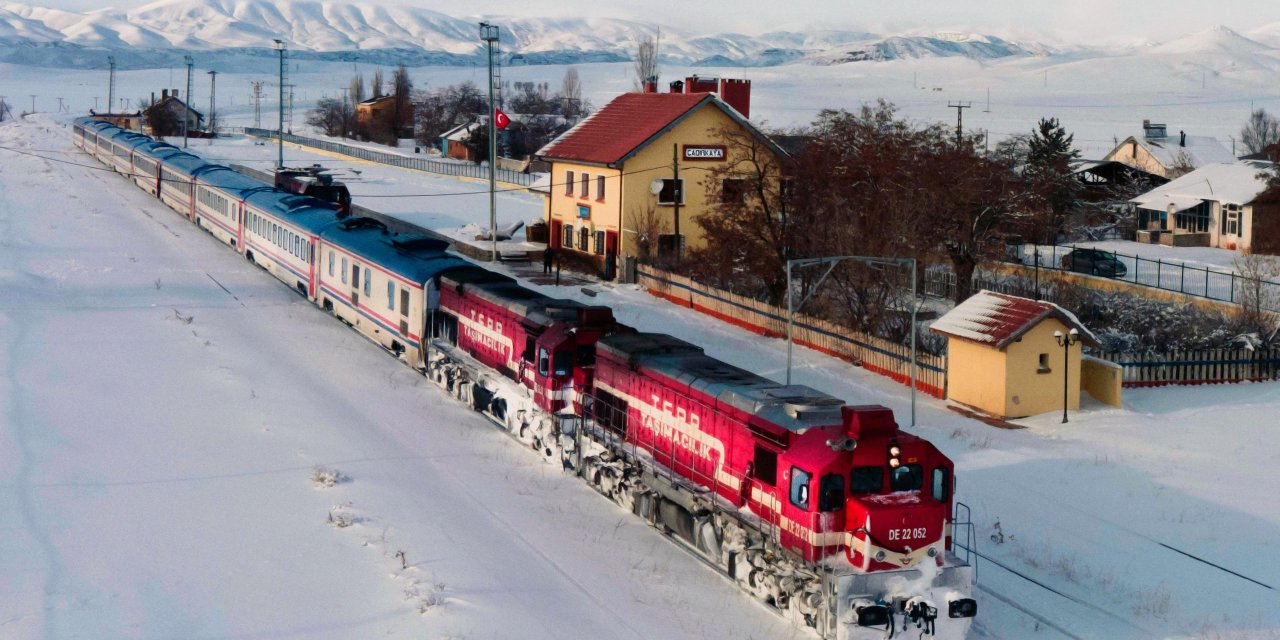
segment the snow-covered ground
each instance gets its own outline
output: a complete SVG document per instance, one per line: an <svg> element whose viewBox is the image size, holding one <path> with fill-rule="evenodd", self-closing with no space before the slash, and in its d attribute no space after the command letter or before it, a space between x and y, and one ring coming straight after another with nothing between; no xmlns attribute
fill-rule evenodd
<svg viewBox="0 0 1280 640"><path fill-rule="evenodd" d="M70 638L615 638L800 637L787 624L626 513L519 446L396 361L111 172L0 151L0 441L0 638ZM0 147L56 151L58 159L93 167L97 161L71 151L68 129L40 116L34 123L0 123ZM350 478L330 488L317 487L310 478L319 464ZM355 521L344 529L327 524L330 518Z"/></svg>

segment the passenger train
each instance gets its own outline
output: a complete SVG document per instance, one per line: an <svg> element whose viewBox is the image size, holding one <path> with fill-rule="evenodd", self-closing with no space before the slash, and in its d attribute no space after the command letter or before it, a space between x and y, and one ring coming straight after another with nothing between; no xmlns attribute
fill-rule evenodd
<svg viewBox="0 0 1280 640"><path fill-rule="evenodd" d="M276 189L164 143L85 117L73 123L73 142L290 287L445 388L556 464L560 464L797 623L828 639L883 638L907 631L919 636L963 638L976 614L973 565L955 553L957 535L973 543L965 505L955 502L954 464L928 441L900 430L889 408L853 405L806 386L781 384L708 356L700 347L669 335L639 332L616 322L610 308L548 297L447 252L443 240L393 233L374 219L345 216L330 203Z"/></svg>

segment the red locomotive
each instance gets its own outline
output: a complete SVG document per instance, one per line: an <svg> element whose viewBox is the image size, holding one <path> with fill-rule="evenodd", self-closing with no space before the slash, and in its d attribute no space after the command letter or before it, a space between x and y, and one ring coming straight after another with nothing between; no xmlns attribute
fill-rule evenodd
<svg viewBox="0 0 1280 640"><path fill-rule="evenodd" d="M894 624L911 625L938 637L963 638L975 613L972 567L952 553L954 465L929 442L899 430L890 410L880 406L846 406L841 400L807 387L782 385L707 356L701 348L668 335L640 333L614 323L610 309L542 296L504 277L478 268L446 272L441 278L432 375L459 397L490 415L545 455L582 474L593 486L686 545L759 597L828 638L881 637Z"/></svg>
<svg viewBox="0 0 1280 640"><path fill-rule="evenodd" d="M306 167L287 167L276 169L274 179L274 186L281 191L314 197L330 203L338 209L340 218L351 214L352 199L349 190L343 182L337 181L319 163Z"/></svg>

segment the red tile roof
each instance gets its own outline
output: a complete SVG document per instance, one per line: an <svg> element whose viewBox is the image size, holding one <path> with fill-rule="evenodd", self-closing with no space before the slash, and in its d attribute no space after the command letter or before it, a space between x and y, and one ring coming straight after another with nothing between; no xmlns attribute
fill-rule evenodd
<svg viewBox="0 0 1280 640"><path fill-rule="evenodd" d="M1097 346L1096 338L1073 314L1053 303L1012 296L983 290L958 305L931 325L931 330L954 337L992 345L1002 350L1047 317L1056 317L1066 325L1079 331L1081 341Z"/></svg>
<svg viewBox="0 0 1280 640"><path fill-rule="evenodd" d="M598 111L543 148L538 155L546 160L561 160L610 165L618 163L705 101L715 101L714 95L706 93L681 94L669 93L625 93L615 98Z"/></svg>

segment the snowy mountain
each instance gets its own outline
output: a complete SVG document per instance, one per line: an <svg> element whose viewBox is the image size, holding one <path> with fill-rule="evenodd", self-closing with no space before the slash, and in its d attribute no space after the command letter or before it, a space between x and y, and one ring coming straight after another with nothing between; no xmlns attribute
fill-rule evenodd
<svg viewBox="0 0 1280 640"><path fill-rule="evenodd" d="M80 13L0 1L0 41L6 45L0 60L33 62L43 55L48 65L80 64L91 50L109 49L129 53L118 57L123 66L144 65L171 49L206 51L268 49L277 37L287 42L293 56L307 58L371 59L391 49L419 64L468 64L481 54L476 18L461 19L426 9L306 0L164 0L130 10L104 9ZM850 51L875 46L878 53L865 59L963 55L978 58L1030 55L1045 49L1042 45L1021 46L990 36L884 38L860 31L828 30L809 32L780 31L756 35L735 33L697 34L661 27L661 59L678 64L769 66L817 56L818 62L835 62L827 52L842 47ZM629 60L639 41L658 32L658 25L611 18L554 18L492 16L501 27L501 46L507 58L530 64Z"/></svg>
<svg viewBox="0 0 1280 640"><path fill-rule="evenodd" d="M104 67L106 50L115 54L122 69L171 65L174 50L200 51L202 60L265 62L273 56L272 40L284 39L293 58L411 65L470 65L483 59L475 15L461 18L426 9L319 0L164 0L130 10L108 9L73 12L0 0L0 61L54 67ZM1119 54L1186 58L1184 74L1270 67L1280 45L1280 23L1259 27L1247 37L1224 27L1110 51L1095 50L1071 44L1057 46L965 32L925 32L883 35L852 30L778 31L754 35L738 33L698 34L645 22L607 18L553 18L518 16L486 16L501 27L502 60L509 64L560 64L629 61L639 41L661 31L660 57L665 63L696 66L761 67L800 62L828 65L914 59L965 58L982 62L1047 57L1059 62Z"/></svg>

